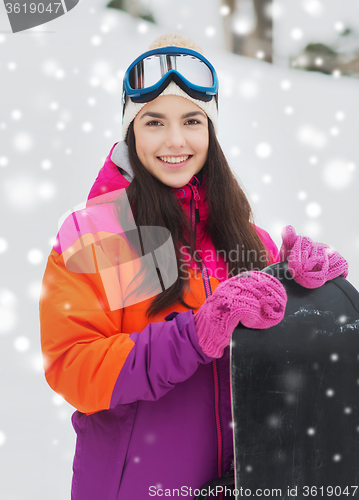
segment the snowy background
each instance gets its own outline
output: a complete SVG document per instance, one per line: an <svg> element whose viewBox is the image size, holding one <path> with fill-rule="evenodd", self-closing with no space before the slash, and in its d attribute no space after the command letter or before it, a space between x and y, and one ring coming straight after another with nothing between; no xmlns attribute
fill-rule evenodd
<svg viewBox="0 0 359 500"><path fill-rule="evenodd" d="M359 19L359 1L340 2L316 0L278 3L273 35L278 64L274 65L225 52L219 0L157 0L152 2L159 24L155 25L133 18L125 13L106 9L103 0L83 1L68 14L31 31L12 35L4 6L0 4L0 86L2 95L0 109L0 273L0 500L69 500L75 439L70 420L74 409L48 387L43 374L39 337L38 302L41 281L60 216L84 200L112 145L121 138L121 81L125 69L159 35L173 31L181 32L197 41L218 71L220 82L220 105L219 138L231 166L241 180L252 202L257 223L270 232L280 246L280 229L291 223L298 232L329 244L349 260L349 280L359 289L358 169L359 79L290 70L284 66L285 57L295 53L309 41L325 41L336 36L336 24Z"/></svg>

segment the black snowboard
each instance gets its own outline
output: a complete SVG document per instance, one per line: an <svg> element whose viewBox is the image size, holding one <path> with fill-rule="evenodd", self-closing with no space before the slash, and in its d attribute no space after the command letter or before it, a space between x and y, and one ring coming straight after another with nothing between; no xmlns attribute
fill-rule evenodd
<svg viewBox="0 0 359 500"><path fill-rule="evenodd" d="M285 316L280 324L264 331L248 329L240 325L233 331L231 347L231 376L235 455L235 484L239 494L238 498L260 496L271 498L359 498L359 294L347 280L341 277L328 282L320 288L311 290L302 287L293 280L285 263L271 265L264 270L280 279L289 296Z"/></svg>

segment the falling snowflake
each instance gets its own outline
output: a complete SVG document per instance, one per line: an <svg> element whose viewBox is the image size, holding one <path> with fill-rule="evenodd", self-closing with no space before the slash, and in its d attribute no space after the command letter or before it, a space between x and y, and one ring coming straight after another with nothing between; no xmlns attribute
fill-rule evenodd
<svg viewBox="0 0 359 500"><path fill-rule="evenodd" d="M29 297L37 302L39 300L41 291L41 282L35 282L31 284L30 284L28 288L28 295Z"/></svg>
<svg viewBox="0 0 359 500"><path fill-rule="evenodd" d="M293 40L298 40L302 39L303 35L303 31L299 28L294 28L291 32L291 36Z"/></svg>
<svg viewBox="0 0 359 500"><path fill-rule="evenodd" d="M311 202L306 206L305 211L308 217L315 218L319 216L321 214L322 210L322 209L319 203L315 202Z"/></svg>
<svg viewBox="0 0 359 500"><path fill-rule="evenodd" d="M294 111L293 107L291 106L287 106L284 110L284 112L288 115L292 115Z"/></svg>
<svg viewBox="0 0 359 500"><path fill-rule="evenodd" d="M256 149L256 153L259 158L267 158L272 154L272 150L271 146L267 143L261 143L257 145Z"/></svg>
<svg viewBox="0 0 359 500"><path fill-rule="evenodd" d="M110 31L110 27L106 24L102 24L100 27L100 30L101 32L106 34L107 33Z"/></svg>
<svg viewBox="0 0 359 500"><path fill-rule="evenodd" d="M91 44L95 46L97 46L101 45L102 41L102 38L100 36L96 35L91 38Z"/></svg>
<svg viewBox="0 0 359 500"><path fill-rule="evenodd" d="M99 78L95 77L91 77L89 82L91 86L96 87L100 85L100 81Z"/></svg>
<svg viewBox="0 0 359 500"><path fill-rule="evenodd" d="M327 389L326 394L329 398L330 397L334 396L335 393L333 389Z"/></svg>
<svg viewBox="0 0 359 500"><path fill-rule="evenodd" d="M310 221L310 222L305 223L304 227L304 231L305 235L311 238L316 238L320 235L321 231L321 227L318 223L314 221Z"/></svg>
<svg viewBox="0 0 359 500"><path fill-rule="evenodd" d="M272 177L268 174L267 174L263 176L262 179L263 183L268 184L272 182Z"/></svg>
<svg viewBox="0 0 359 500"><path fill-rule="evenodd" d="M347 187L351 184L353 175L353 168L352 164L344 160L340 159L334 159L325 165L323 171L323 177L326 184L330 187L337 190L342 189Z"/></svg>
<svg viewBox="0 0 359 500"><path fill-rule="evenodd" d="M239 156L240 152L240 150L237 146L233 146L232 148L231 146L230 153L232 157L236 157Z"/></svg>
<svg viewBox="0 0 359 500"><path fill-rule="evenodd" d="M11 118L14 120L18 120L22 118L22 112L20 110L16 109L11 112Z"/></svg>
<svg viewBox="0 0 359 500"><path fill-rule="evenodd" d="M324 8L322 3L318 0L305 0L302 4L304 10L310 15L314 17L319 17L323 14Z"/></svg>
<svg viewBox="0 0 359 500"><path fill-rule="evenodd" d="M341 32L344 31L345 27L344 23L339 21L334 24L334 28L337 32Z"/></svg>
<svg viewBox="0 0 359 500"><path fill-rule="evenodd" d="M104 90L105 90L111 94L115 94L119 92L120 85L116 77L111 77L107 79L106 80L103 84L103 86Z"/></svg>
<svg viewBox="0 0 359 500"><path fill-rule="evenodd" d="M339 360L339 355L336 353L334 353L330 355L330 357L331 361L335 362Z"/></svg>
<svg viewBox="0 0 359 500"><path fill-rule="evenodd" d="M46 159L44 159L41 163L41 167L45 170L49 170L52 166L52 164L50 160Z"/></svg>
<svg viewBox="0 0 359 500"><path fill-rule="evenodd" d="M339 128L337 127L332 127L329 132L330 132L330 135L334 136L338 136L340 132Z"/></svg>
<svg viewBox="0 0 359 500"><path fill-rule="evenodd" d="M34 354L30 359L30 365L32 369L36 372L41 373L43 372L44 368L43 358L41 354Z"/></svg>
<svg viewBox="0 0 359 500"><path fill-rule="evenodd" d="M307 434L311 436L313 436L316 432L314 428L308 428L307 430Z"/></svg>
<svg viewBox="0 0 359 500"><path fill-rule="evenodd" d="M55 77L55 73L60 69L59 64L55 59L48 59L43 63L42 68L42 70L46 76Z"/></svg>
<svg viewBox="0 0 359 500"><path fill-rule="evenodd" d="M82 126L82 130L87 133L92 131L93 129L93 125L89 122L85 122Z"/></svg>
<svg viewBox="0 0 359 500"><path fill-rule="evenodd" d="M281 420L279 416L274 414L272 415L271 415L267 418L267 422L270 427L275 428L279 427L281 423Z"/></svg>
<svg viewBox="0 0 359 500"><path fill-rule="evenodd" d="M307 195L308 196L306 192L304 191L300 191L297 196L299 200L303 201L303 200L307 199Z"/></svg>
<svg viewBox="0 0 359 500"><path fill-rule="evenodd" d="M63 79L65 76L65 71L63 69L59 68L57 69L56 69L54 73L54 77L57 79Z"/></svg>
<svg viewBox="0 0 359 500"><path fill-rule="evenodd" d="M155 442L156 440L156 436L152 433L148 433L145 437L144 439L146 443L151 444Z"/></svg>
<svg viewBox="0 0 359 500"><path fill-rule="evenodd" d="M27 259L31 264L36 265L42 262L44 256L42 251L38 249L33 249L29 251L27 255Z"/></svg>
<svg viewBox="0 0 359 500"><path fill-rule="evenodd" d="M7 157L3 156L1 156L0 159L0 167L4 167L8 165L9 161Z"/></svg>
<svg viewBox="0 0 359 500"><path fill-rule="evenodd" d="M59 394L55 394L52 398L52 401L55 406L58 406L63 405L63 404L65 401L63 397Z"/></svg>
<svg viewBox="0 0 359 500"><path fill-rule="evenodd" d="M321 131L317 129L310 125L305 125L299 129L297 135L299 142L317 149L323 149L327 144L327 138L325 134Z"/></svg>
<svg viewBox="0 0 359 500"><path fill-rule="evenodd" d="M230 10L229 6L225 5L222 5L219 10L221 15L224 16L225 16L229 15L230 11Z"/></svg>
<svg viewBox="0 0 359 500"><path fill-rule="evenodd" d="M283 15L283 6L278 2L266 2L265 5L264 10L265 14L268 18L272 18L274 20L280 19Z"/></svg>
<svg viewBox="0 0 359 500"><path fill-rule="evenodd" d="M0 430L0 446L3 446L5 443L7 439L5 434L4 432Z"/></svg>
<svg viewBox="0 0 359 500"><path fill-rule="evenodd" d="M5 238L0 238L0 254L1 254L6 252L8 248L8 244L7 240L3 239Z"/></svg>
<svg viewBox="0 0 359 500"><path fill-rule="evenodd" d="M16 135L13 140L13 145L16 150L23 153L28 152L33 146L33 141L32 137L29 133L25 132L21 132Z"/></svg>
<svg viewBox="0 0 359 500"><path fill-rule="evenodd" d="M55 185L51 182L49 181L45 181L40 184L37 191L40 198L44 200L49 200L53 199L56 191Z"/></svg>
<svg viewBox="0 0 359 500"><path fill-rule="evenodd" d="M0 334L6 334L10 332L15 326L17 322L17 316L15 311L17 302L16 296L10 290L6 289L0 289Z"/></svg>
<svg viewBox="0 0 359 500"><path fill-rule="evenodd" d="M24 352L28 350L30 346L30 342L29 339L23 336L15 339L14 344L15 349L19 352Z"/></svg>
<svg viewBox="0 0 359 500"><path fill-rule="evenodd" d="M312 156L309 158L309 162L313 165L314 165L318 163L318 158L314 156Z"/></svg>
<svg viewBox="0 0 359 500"><path fill-rule="evenodd" d="M283 80L280 84L281 89L284 90L288 90L290 89L292 85L290 81L288 80Z"/></svg>
<svg viewBox="0 0 359 500"><path fill-rule="evenodd" d="M255 97L258 93L258 86L254 81L250 80L245 80L240 84L238 88L239 92L240 95L245 98L251 98Z"/></svg>
<svg viewBox="0 0 359 500"><path fill-rule="evenodd" d="M216 33L216 29L211 26L210 26L206 28L205 31L206 36L211 37L213 37Z"/></svg>
<svg viewBox="0 0 359 500"><path fill-rule="evenodd" d="M341 111L339 111L335 114L335 118L339 121L341 121L345 119L345 113Z"/></svg>
<svg viewBox="0 0 359 500"><path fill-rule="evenodd" d="M139 23L137 27L137 31L141 34L143 34L147 33L148 29L148 25L146 23L142 22L143 23Z"/></svg>

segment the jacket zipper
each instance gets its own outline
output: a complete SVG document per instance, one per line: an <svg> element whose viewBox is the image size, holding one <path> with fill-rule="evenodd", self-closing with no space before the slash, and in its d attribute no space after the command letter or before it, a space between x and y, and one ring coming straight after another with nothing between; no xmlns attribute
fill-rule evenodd
<svg viewBox="0 0 359 500"><path fill-rule="evenodd" d="M217 360L215 358L212 362L213 375L214 379L215 414L217 435L218 455L218 477L222 477L222 447L223 445L220 419L219 404L219 384L217 364ZM191 225L194 230L194 248L196 251L196 236L197 222L200 222L198 203L200 196L198 192L197 184L200 185L198 180L195 176L191 184L188 184L191 190L192 194L190 205L191 213ZM200 256L200 267L206 295L207 299L212 293L210 285L208 270L202 258ZM220 498L222 498L222 494L220 494ZM195 202L193 205L193 198Z"/></svg>

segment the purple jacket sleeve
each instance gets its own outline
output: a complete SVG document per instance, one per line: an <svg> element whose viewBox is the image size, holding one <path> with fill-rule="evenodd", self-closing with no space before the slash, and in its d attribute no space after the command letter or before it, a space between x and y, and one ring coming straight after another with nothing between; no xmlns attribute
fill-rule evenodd
<svg viewBox="0 0 359 500"><path fill-rule="evenodd" d="M172 389L176 384L185 381L196 371L200 364L205 364L211 362L212 358L203 353L198 341L194 320L193 311L189 310L181 313L174 312L167 316L163 322L151 323L140 333L133 333L129 336L135 343L124 364L115 385L112 395L110 408L114 408L118 404L126 404L140 400L155 401Z"/></svg>

